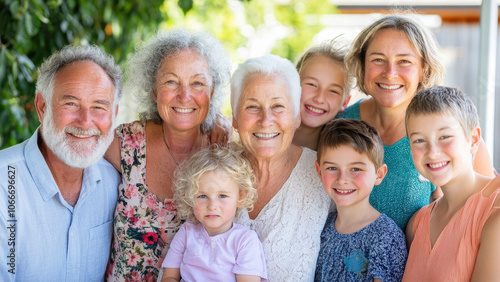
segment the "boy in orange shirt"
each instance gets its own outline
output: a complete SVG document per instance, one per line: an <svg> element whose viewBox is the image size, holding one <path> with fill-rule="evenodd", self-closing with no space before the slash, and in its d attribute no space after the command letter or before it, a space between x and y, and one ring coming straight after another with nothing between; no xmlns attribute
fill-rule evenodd
<svg viewBox="0 0 500 282"><path fill-rule="evenodd" d="M491 178L475 173L473 169L473 158L478 148L480 140L479 119L474 105L464 93L456 88L436 86L418 92L409 104L406 114L406 127L411 146L412 155L415 166L420 173L443 191L442 197L415 213L408 223L406 233L408 246L410 250L403 281L496 281L500 275L498 264L500 260L500 242L498 238L500 231L500 200L496 197L500 191L500 177Z"/></svg>

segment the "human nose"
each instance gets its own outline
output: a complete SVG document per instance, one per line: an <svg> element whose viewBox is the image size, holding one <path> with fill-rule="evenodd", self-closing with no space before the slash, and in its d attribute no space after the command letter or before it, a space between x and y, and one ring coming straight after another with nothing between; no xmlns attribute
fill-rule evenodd
<svg viewBox="0 0 500 282"><path fill-rule="evenodd" d="M191 98L191 94L189 89L190 88L185 85L180 85L179 88L179 92L178 97L180 101L185 102L189 101Z"/></svg>
<svg viewBox="0 0 500 282"><path fill-rule="evenodd" d="M217 200L213 199L209 199L208 201L208 205L207 206L208 210L213 211L217 209L218 203L217 205Z"/></svg>
<svg viewBox="0 0 500 282"><path fill-rule="evenodd" d="M265 109L261 111L261 124L266 127L272 125L274 121L273 120L273 116L270 110Z"/></svg>
<svg viewBox="0 0 500 282"><path fill-rule="evenodd" d="M80 126L84 129L89 129L93 127L92 116L92 115L89 108L81 108L79 112L79 126Z"/></svg>
<svg viewBox="0 0 500 282"><path fill-rule="evenodd" d="M339 171L337 181L338 184L347 184L348 180L347 174L345 172Z"/></svg>
<svg viewBox="0 0 500 282"><path fill-rule="evenodd" d="M428 157L432 159L434 159L438 157L440 155L441 151L439 148L439 146L433 142L429 142L428 144L427 153Z"/></svg>
<svg viewBox="0 0 500 282"><path fill-rule="evenodd" d="M388 62L385 68L385 76L389 78L397 77L397 68L395 64L391 62Z"/></svg>
<svg viewBox="0 0 500 282"><path fill-rule="evenodd" d="M321 90L316 91L313 97L313 100L314 102L319 104L323 103L325 94L323 90L319 89Z"/></svg>

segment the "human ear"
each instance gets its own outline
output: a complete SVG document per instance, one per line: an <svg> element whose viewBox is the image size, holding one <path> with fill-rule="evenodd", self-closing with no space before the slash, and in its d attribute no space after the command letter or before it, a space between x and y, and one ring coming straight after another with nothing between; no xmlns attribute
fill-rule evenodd
<svg viewBox="0 0 500 282"><path fill-rule="evenodd" d="M377 177L376 178L375 185L379 185L382 181L387 173L387 166L388 165L384 164L378 168L376 173Z"/></svg>
<svg viewBox="0 0 500 282"><path fill-rule="evenodd" d="M244 203L247 196L247 192L245 191L240 191L239 195L239 199L237 204L237 208L239 209L243 208L243 203Z"/></svg>
<svg viewBox="0 0 500 282"><path fill-rule="evenodd" d="M155 90L152 90L153 98L156 103L157 103L157 95Z"/></svg>
<svg viewBox="0 0 500 282"><path fill-rule="evenodd" d="M46 102L44 98L40 92L38 92L36 93L35 102L35 106L40 122L43 122L43 120L45 113L47 107Z"/></svg>
<svg viewBox="0 0 500 282"><path fill-rule="evenodd" d="M315 167L317 172L320 179L322 179L322 177L320 167L317 161L315 161Z"/></svg>
<svg viewBox="0 0 500 282"><path fill-rule="evenodd" d="M481 143L481 129L478 127L476 127L472 130L471 135L471 149L470 153L473 155L475 155Z"/></svg>
<svg viewBox="0 0 500 282"><path fill-rule="evenodd" d="M232 126L237 133L238 125L236 118L235 118L233 114L232 125Z"/></svg>
<svg viewBox="0 0 500 282"><path fill-rule="evenodd" d="M338 113L342 113L347 107L352 97L351 95L348 95L345 99L343 103L341 108L340 109Z"/></svg>
<svg viewBox="0 0 500 282"><path fill-rule="evenodd" d="M301 123L301 119L300 112L295 119L295 130L296 130L300 127Z"/></svg>
<svg viewBox="0 0 500 282"><path fill-rule="evenodd" d="M429 65L425 63L423 63L423 66L421 74L420 72L419 82L421 83L423 82L425 73L429 70Z"/></svg>

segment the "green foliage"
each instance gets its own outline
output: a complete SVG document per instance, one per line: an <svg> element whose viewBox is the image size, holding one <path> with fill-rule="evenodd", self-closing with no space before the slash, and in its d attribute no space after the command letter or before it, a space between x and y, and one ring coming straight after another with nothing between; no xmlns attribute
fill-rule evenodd
<svg viewBox="0 0 500 282"><path fill-rule="evenodd" d="M90 1L86 0L34 0L26 1L6 0L0 6L0 148L9 147L27 138L32 134L39 124L34 105L36 69L50 54L70 43L81 44L96 44L104 48L108 53L112 54L119 63L125 62L128 55L133 52L135 43L148 36L156 30L158 23L162 21L165 15L159 11L164 0L133 1L127 0L110 1L94 0Z"/></svg>
<svg viewBox="0 0 500 282"><path fill-rule="evenodd" d="M335 9L328 1L318 0L301 1L297 0L129 0L105 1L101 0L4 0L0 6L0 149L16 144L28 138L40 124L34 107L36 68L51 54L69 43L82 44L96 44L115 57L116 61L123 66L133 52L136 43L149 37L158 30L182 26L195 30L209 31L222 41L233 58L233 63L238 63L251 56L256 56L271 52L295 61L296 57L311 45L314 35L324 27L319 21L321 14L336 13ZM231 114L228 106L223 110L226 115Z"/></svg>

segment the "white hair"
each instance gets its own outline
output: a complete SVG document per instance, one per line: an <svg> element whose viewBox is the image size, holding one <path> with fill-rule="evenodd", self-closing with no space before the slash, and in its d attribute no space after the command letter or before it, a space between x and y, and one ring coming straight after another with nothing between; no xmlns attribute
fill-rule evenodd
<svg viewBox="0 0 500 282"><path fill-rule="evenodd" d="M244 63L240 64L233 74L231 81L231 104L233 117L237 118L238 105L246 80L253 74L263 74L267 76L275 76L283 78L293 105L294 115L296 118L300 112L300 102L301 94L300 77L293 63L288 60L276 55L269 54L264 56L248 59Z"/></svg>
<svg viewBox="0 0 500 282"><path fill-rule="evenodd" d="M210 107L206 118L200 127L203 132L211 130L215 124L217 113L220 113L225 97L223 90L224 86L229 82L231 66L229 57L220 41L208 33L200 32L193 32L183 29L175 29L168 31L160 32L138 47L135 54L128 63L126 89L137 98L140 107L139 112L139 116L141 120L152 120L158 123L162 121L158 111L157 105L153 98L153 91L156 87L156 77L163 60L183 50L193 50L206 59L210 71L210 75L213 85L213 95L210 101Z"/></svg>

